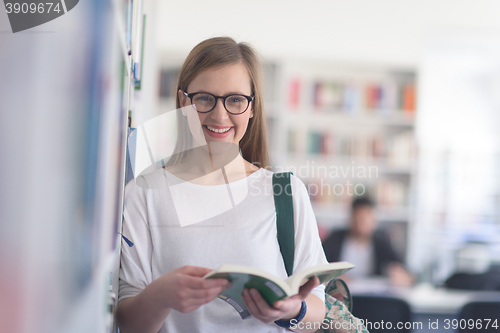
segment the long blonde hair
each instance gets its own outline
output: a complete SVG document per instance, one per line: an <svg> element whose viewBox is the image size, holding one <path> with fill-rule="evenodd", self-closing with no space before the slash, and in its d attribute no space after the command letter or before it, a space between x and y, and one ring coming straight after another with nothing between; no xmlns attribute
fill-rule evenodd
<svg viewBox="0 0 500 333"><path fill-rule="evenodd" d="M267 143L265 119L261 81L262 71L258 55L252 47L245 43L237 43L230 37L215 37L203 41L194 47L186 59L181 69L176 94L176 101L178 128L186 128L187 119L180 112L181 105L178 94L179 90L186 91L189 84L203 71L211 68L234 64L241 62L246 66L250 77L253 100L253 117L249 119L248 127L240 142L240 149L243 158L256 166L265 168L270 166ZM179 132L173 157L168 162L166 166L181 162L186 158L188 153L182 145L190 145L190 137L185 133Z"/></svg>

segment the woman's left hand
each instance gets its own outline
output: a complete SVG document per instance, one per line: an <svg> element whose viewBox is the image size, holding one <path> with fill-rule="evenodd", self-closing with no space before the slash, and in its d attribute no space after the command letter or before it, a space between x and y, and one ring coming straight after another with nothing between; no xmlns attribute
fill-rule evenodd
<svg viewBox="0 0 500 333"><path fill-rule="evenodd" d="M242 297L250 313L256 318L265 323L271 323L279 319L288 320L297 317L300 312L302 302L319 283L319 278L314 277L301 287L298 294L275 302L271 307L256 289L249 289L245 288L243 292Z"/></svg>

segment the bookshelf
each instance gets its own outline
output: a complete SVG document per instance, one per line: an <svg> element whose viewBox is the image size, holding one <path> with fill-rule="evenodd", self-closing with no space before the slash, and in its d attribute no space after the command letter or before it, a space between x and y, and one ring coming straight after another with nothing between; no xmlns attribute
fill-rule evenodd
<svg viewBox="0 0 500 333"><path fill-rule="evenodd" d="M110 79L114 82L115 88L113 92L114 104L108 105L108 111L115 113L115 118L110 119L108 127L105 127L106 136L110 136L110 132L119 135L118 141L112 144L102 158L103 162L107 159L108 164L114 169L114 183L109 188L108 196L114 198L114 204L103 209L108 211L108 218L103 220L106 225L106 232L103 238L107 246L104 250L105 256L101 270L107 273L105 284L108 295L106 316L103 321L105 327L102 332L117 332L118 330L115 319L115 313L118 297L120 261L122 220L124 189L126 182L127 166L126 162L127 150L127 136L134 116L141 108L141 90L144 95L145 86L143 81L144 73L144 58L146 22L146 14L152 12L152 5L141 0L110 0L112 9L113 25L113 33L112 40L119 50L113 54L113 58L109 62L109 66L115 69L110 75ZM111 169L106 175L112 175ZM111 152L116 154L109 157ZM106 144L109 139L103 140Z"/></svg>
<svg viewBox="0 0 500 333"><path fill-rule="evenodd" d="M272 97L265 100L270 136L271 163L276 171L289 170L303 180L308 190L322 236L326 236L331 229L345 226L348 222L349 206L355 194L369 194L378 203L376 212L379 222L402 241L394 245L405 254L408 223L412 218L413 194L416 154L414 134L416 107L416 85L417 77L415 69L363 64L346 64L324 61L280 60L268 65L272 70L264 70L265 86L271 86Z"/></svg>
<svg viewBox="0 0 500 333"><path fill-rule="evenodd" d="M72 6L76 6L67 17L49 22L39 31L27 31L23 38L6 38L2 42L2 106L5 121L10 124L3 130L5 144L3 169L2 189L7 195L2 196L2 220L8 228L2 228L2 253L9 253L0 283L3 299L2 332L38 332L107 333L116 331L113 319L118 283L120 239L123 199L127 118L139 91L144 93L145 85L136 90L144 74L140 70L144 26L142 0L107 0L103 1L72 1ZM17 162L29 155L37 161L35 166ZM144 2L144 8L151 8L154 2Z"/></svg>
<svg viewBox="0 0 500 333"><path fill-rule="evenodd" d="M416 73L409 70L398 70L373 66L367 67L328 63L314 64L303 62L282 63L281 90L278 114L283 124L273 129L272 144L280 151L273 160L274 166L287 166L295 168L298 174L306 183L313 184L321 179L331 185L348 180L364 186L377 201L381 211L406 212L410 202L411 184L415 154L414 137L415 89ZM341 194L340 188L332 195L311 195L315 206L344 206L352 199ZM408 220L407 214L385 214L390 221L400 215L400 220ZM309 168L307 174L301 173L300 167ZM332 212L332 219L339 214Z"/></svg>

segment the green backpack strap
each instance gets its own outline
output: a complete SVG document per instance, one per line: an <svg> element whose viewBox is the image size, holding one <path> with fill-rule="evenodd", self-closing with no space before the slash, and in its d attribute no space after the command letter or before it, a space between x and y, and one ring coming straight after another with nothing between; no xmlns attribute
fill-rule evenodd
<svg viewBox="0 0 500 333"><path fill-rule="evenodd" d="M293 275L294 251L295 242L294 231L294 221L292 191L290 179L292 172L273 173L273 191L276 210L277 237L280 249L288 276ZM356 324L356 333L369 333L363 324L355 317L350 312L352 308L352 297L346 283L338 277L329 282L325 289L325 320L332 323L345 322L348 326L351 322ZM318 329L315 333L331 332L333 330L322 329Z"/></svg>
<svg viewBox="0 0 500 333"><path fill-rule="evenodd" d="M272 184L276 213L277 234L278 242L288 276L293 274L295 236L294 229L294 218L291 181L291 172L273 173Z"/></svg>

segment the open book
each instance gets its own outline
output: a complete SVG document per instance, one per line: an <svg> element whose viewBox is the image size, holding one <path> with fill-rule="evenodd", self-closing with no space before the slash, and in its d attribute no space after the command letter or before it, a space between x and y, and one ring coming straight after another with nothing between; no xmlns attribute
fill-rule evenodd
<svg viewBox="0 0 500 333"><path fill-rule="evenodd" d="M276 301L297 294L302 285L315 276L319 277L320 283L324 283L343 274L355 266L347 262L336 262L327 264L314 266L296 273L284 280L264 271L250 267L233 265L224 265L206 275L204 278L224 278L232 282L232 286L221 293L219 297L234 307L243 319L251 316L244 303L241 296L244 288L254 288L258 290L263 297L271 306Z"/></svg>

